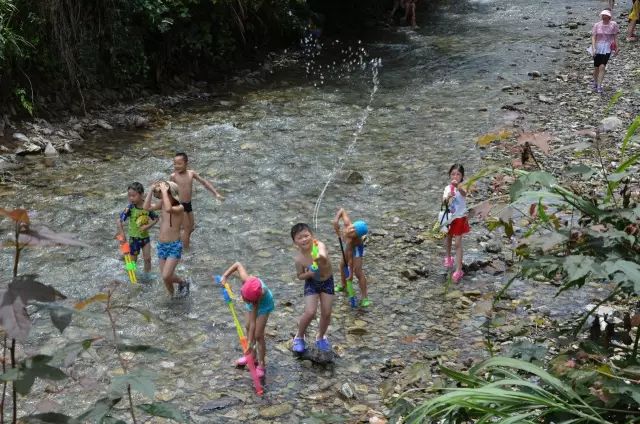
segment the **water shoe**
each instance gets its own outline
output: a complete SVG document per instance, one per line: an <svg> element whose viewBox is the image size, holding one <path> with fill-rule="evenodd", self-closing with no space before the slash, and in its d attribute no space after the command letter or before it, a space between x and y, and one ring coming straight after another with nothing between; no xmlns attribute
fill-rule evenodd
<svg viewBox="0 0 640 424"><path fill-rule="evenodd" d="M457 271L453 273L452 278L455 283L457 283L462 279L464 275L463 271Z"/></svg>
<svg viewBox="0 0 640 424"><path fill-rule="evenodd" d="M366 298L363 298L360 304L361 307L366 308L370 306L371 304L371 302L368 297L364 297Z"/></svg>
<svg viewBox="0 0 640 424"><path fill-rule="evenodd" d="M303 353L306 349L305 342L303 338L294 337L293 341L293 345L292 350L297 353Z"/></svg>
<svg viewBox="0 0 640 424"><path fill-rule="evenodd" d="M319 340L316 340L316 346L320 351L325 352L330 352L331 350L331 346L327 338L325 337Z"/></svg>

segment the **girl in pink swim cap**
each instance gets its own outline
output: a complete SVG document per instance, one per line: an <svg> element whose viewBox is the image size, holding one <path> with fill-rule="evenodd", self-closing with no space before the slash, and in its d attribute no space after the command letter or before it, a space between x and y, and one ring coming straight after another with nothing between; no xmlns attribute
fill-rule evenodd
<svg viewBox="0 0 640 424"><path fill-rule="evenodd" d="M265 330L269 315L275 308L273 296L270 290L258 277L248 274L245 268L240 262L236 262L227 269L222 275L222 280L224 281L236 272L243 283L240 292L246 308L246 330L249 349L258 351L253 356L257 361L257 372L259 378L265 375L266 364L265 360L266 354L266 349ZM236 361L236 365L241 367L246 365L247 351L244 355Z"/></svg>

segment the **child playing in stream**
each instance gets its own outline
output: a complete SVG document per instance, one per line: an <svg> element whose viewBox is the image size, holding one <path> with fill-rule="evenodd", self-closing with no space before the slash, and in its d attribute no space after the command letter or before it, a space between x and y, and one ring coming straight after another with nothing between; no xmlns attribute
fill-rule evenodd
<svg viewBox="0 0 640 424"><path fill-rule="evenodd" d="M124 226L125 221L129 220L127 234L130 247L130 253L135 262L141 250L144 262L144 272L149 273L151 269L151 263L150 240L148 230L158 222L158 215L154 212L143 209L144 202L143 198L144 190L142 183L134 182L127 187L127 193L129 204L120 214L116 223L118 232L115 238L124 237L125 233Z"/></svg>
<svg viewBox="0 0 640 424"><path fill-rule="evenodd" d="M265 375L266 365L265 359L266 353L265 328L270 314L275 308L274 299L272 293L262 280L255 276L249 275L244 267L240 262L236 262L225 271L222 276L222 282L226 281L232 274L237 273L243 283L241 289L241 294L246 306L246 328L249 351L253 351L257 347L257 355L252 356L257 359L257 374L260 378ZM244 355L236 361L236 365L241 367L247 365L247 354L250 352L244 352Z"/></svg>
<svg viewBox="0 0 640 424"><path fill-rule="evenodd" d="M178 284L178 296L183 297L189 294L189 283L175 274L175 269L182 257L182 243L180 239L180 228L184 218L184 207L179 202L179 194L178 187L174 182L158 181L153 184L144 201L144 209L149 211L156 210L161 210L161 218L159 240L156 247L162 279L170 295L175 296L174 284ZM160 199L159 203L152 204L151 199L152 195Z"/></svg>
<svg viewBox="0 0 640 424"><path fill-rule="evenodd" d="M463 165L456 163L450 167L449 172L450 184L444 189L443 196L443 200L448 206L450 222L448 232L445 238L445 246L446 254L444 260L444 267L451 268L455 266L455 270L452 276L453 281L457 283L463 278L462 264L463 254L462 238L464 234L468 233L470 229L467 218L466 200L465 200L467 192L460 184L464 178L464 169ZM453 239L455 239L456 247L456 253L455 264L451 252Z"/></svg>
<svg viewBox="0 0 640 424"><path fill-rule="evenodd" d="M336 214L333 221L334 228L342 246L342 240L346 240L346 251L344 251L344 258L341 264L341 285L335 289L339 292L344 289L347 277L354 275L358 280L362 301L361 299L360 306L365 308L370 306L371 302L368 297L368 289L366 277L363 270L363 264L365 248L363 238L367 234L368 230L366 222L359 220L352 223L346 211L341 207ZM340 219L343 223L343 227L342 232L340 226ZM344 263L345 258L347 263Z"/></svg>
<svg viewBox="0 0 640 424"><path fill-rule="evenodd" d="M291 229L291 237L299 252L295 259L295 266L298 279L305 281L304 289L305 309L299 320L297 333L293 340L293 351L297 353L303 353L306 349L305 337L306 329L314 318L319 302L320 306L320 321L318 327L318 333L316 337L316 347L322 352L331 352L331 346L327 338L326 333L330 323L334 291L334 283L332 269L325 244L314 239L314 234L308 225L304 223L297 223ZM313 247L317 243L317 257L312 254Z"/></svg>
<svg viewBox="0 0 640 424"><path fill-rule="evenodd" d="M224 198L214 187L210 182L204 179L195 171L188 168L188 158L186 153L179 152L175 155L173 163L175 172L170 175L170 180L176 183L180 193L181 203L184 208L185 215L183 225L183 230L181 238L184 249L188 250L190 246L190 237L195 227L195 223L192 206L192 197L193 181L196 180L219 199Z"/></svg>

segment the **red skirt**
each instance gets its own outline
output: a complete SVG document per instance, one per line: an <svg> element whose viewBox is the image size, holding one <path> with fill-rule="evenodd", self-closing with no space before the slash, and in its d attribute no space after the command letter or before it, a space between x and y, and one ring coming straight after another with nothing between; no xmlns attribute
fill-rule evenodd
<svg viewBox="0 0 640 424"><path fill-rule="evenodd" d="M457 218L452 221L449 226L448 235L453 236L460 236L470 232L470 227L468 223L468 220L466 216Z"/></svg>

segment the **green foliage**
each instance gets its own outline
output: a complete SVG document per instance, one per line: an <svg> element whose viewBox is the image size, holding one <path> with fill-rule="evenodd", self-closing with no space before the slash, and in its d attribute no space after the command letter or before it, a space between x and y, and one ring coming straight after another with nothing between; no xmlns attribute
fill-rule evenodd
<svg viewBox="0 0 640 424"><path fill-rule="evenodd" d="M448 376L459 382L464 387L447 389L445 394L424 402L411 411L405 419L405 423L439 422L446 423L479 422L512 423L563 422L580 423L597 423L606 424L625 421L617 421L614 417L621 418L633 416L633 409L627 412L601 406L593 406L594 400L576 392L570 385L538 366L517 359L501 357L493 357L471 368L468 373L460 373L442 366L442 371ZM635 394L635 389L631 386L620 388L619 392ZM626 397L624 401L628 404L630 398Z"/></svg>
<svg viewBox="0 0 640 424"><path fill-rule="evenodd" d="M109 391L111 397L120 397L127 391L127 387L130 386L132 390L136 391L151 399L153 399L155 391L155 386L153 382L155 375L153 372L143 369L137 369L123 375L113 377Z"/></svg>
<svg viewBox="0 0 640 424"><path fill-rule="evenodd" d="M181 423L189 422L188 418L174 405L168 402L153 402L155 403L138 405L137 408L141 410L150 415L164 418L168 418Z"/></svg>

